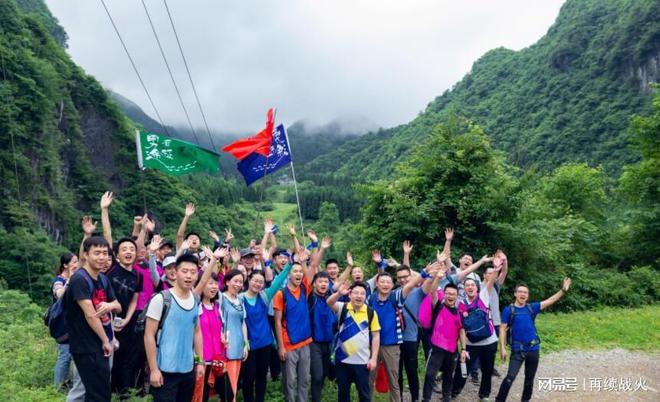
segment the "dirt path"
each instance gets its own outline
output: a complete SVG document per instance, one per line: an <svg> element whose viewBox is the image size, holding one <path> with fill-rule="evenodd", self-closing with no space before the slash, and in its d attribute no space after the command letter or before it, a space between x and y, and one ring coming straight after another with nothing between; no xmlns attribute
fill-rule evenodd
<svg viewBox="0 0 660 402"><path fill-rule="evenodd" d="M565 351L542 356L535 382L533 400L546 401L596 401L600 402L619 401L660 401L660 353L649 353L631 352L619 349L604 351ZM463 391L453 402L471 402L478 401L478 387L468 381ZM507 401L520 401L524 374L523 368L514 382ZM490 400L494 400L503 377L494 377ZM506 364L496 367L502 375L506 374ZM441 401L441 394L434 394L434 401ZM572 388L576 390L557 390L563 387ZM542 385L545 389L539 389Z"/></svg>

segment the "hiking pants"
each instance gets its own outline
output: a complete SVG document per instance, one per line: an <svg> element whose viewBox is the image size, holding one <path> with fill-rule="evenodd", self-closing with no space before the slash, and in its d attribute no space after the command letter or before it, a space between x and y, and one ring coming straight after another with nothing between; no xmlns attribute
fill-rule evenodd
<svg viewBox="0 0 660 402"><path fill-rule="evenodd" d="M96 402L111 401L110 378L110 367L108 358L104 356L101 347L98 351L91 353L71 353L72 356L85 390L85 402Z"/></svg>
<svg viewBox="0 0 660 402"><path fill-rule="evenodd" d="M510 388L524 362L525 368L525 374L523 391L521 401L528 401L531 399L534 385L534 378L538 367L539 359L539 351L521 352L523 351L513 351L511 354L507 374L501 385L498 393L496 397L496 401L505 401L508 395Z"/></svg>
<svg viewBox="0 0 660 402"><path fill-rule="evenodd" d="M438 371L442 371L442 392L443 402L448 402L451 400L452 384L453 375L458 355L456 352L452 352L433 346L426 364L426 370L423 388L423 401L430 401L435 383L436 376Z"/></svg>
<svg viewBox="0 0 660 402"><path fill-rule="evenodd" d="M399 387L402 400L403 398L403 376L404 367L408 380L408 384L412 402L415 402L419 400L419 389L418 366L418 357L419 341L405 341L400 345L401 355L399 366Z"/></svg>
<svg viewBox="0 0 660 402"><path fill-rule="evenodd" d="M195 369L187 373L170 373L162 372L163 381L163 385L159 387L150 387L154 402L190 402L193 396L196 379L195 374Z"/></svg>
<svg viewBox="0 0 660 402"><path fill-rule="evenodd" d="M71 357L69 350L69 343L63 344L57 344L58 351L57 358L54 370L54 383L58 388L66 381L69 376L70 369Z"/></svg>
<svg viewBox="0 0 660 402"><path fill-rule="evenodd" d="M330 368L331 364L330 359L330 342L313 342L310 346L311 372L311 388L312 402L320 402L323 388L324 379L329 376Z"/></svg>
<svg viewBox="0 0 660 402"><path fill-rule="evenodd" d="M387 375L389 386L389 398L390 402L401 402L401 396L399 388L399 371L400 349L400 345L392 345L380 346L378 354L378 362L384 364ZM374 388L377 372L376 368L369 373L369 382L372 395L374 392Z"/></svg>
<svg viewBox="0 0 660 402"><path fill-rule="evenodd" d="M467 350L470 356L468 363L468 373L473 373L471 369L476 369L477 362L482 373L478 396L481 398L488 398L491 392L492 375L497 347L497 341L487 345L480 346L472 345L467 345ZM467 379L463 377L459 365L455 371L453 382L453 387L452 396L458 395L462 390Z"/></svg>
<svg viewBox="0 0 660 402"><path fill-rule="evenodd" d="M307 345L303 347L295 350L287 351L284 367L285 366L286 402L307 402L310 384L310 347Z"/></svg>
<svg viewBox="0 0 660 402"><path fill-rule="evenodd" d="M131 388L138 389L142 388L144 384L140 384L138 378L145 378L139 374L144 370L144 348L143 335L135 332L136 314L130 321L120 332L116 332L115 335L120 345L119 349L114 353L112 372L112 391L121 394L126 394Z"/></svg>
<svg viewBox="0 0 660 402"><path fill-rule="evenodd" d="M338 391L338 402L351 402L350 394L351 384L354 383L358 392L360 402L371 402L371 389L369 385L369 372L366 364L359 365L336 362L336 375Z"/></svg>
<svg viewBox="0 0 660 402"><path fill-rule="evenodd" d="M241 371L243 398L245 402L264 402L267 382L267 375L272 347L272 345L267 346L249 351L247 360L241 366Z"/></svg>

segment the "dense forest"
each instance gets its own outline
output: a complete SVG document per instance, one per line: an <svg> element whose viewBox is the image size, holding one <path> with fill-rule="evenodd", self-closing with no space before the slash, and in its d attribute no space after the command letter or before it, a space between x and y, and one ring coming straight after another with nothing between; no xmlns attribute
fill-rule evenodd
<svg viewBox="0 0 660 402"><path fill-rule="evenodd" d="M332 257L340 257L350 248L362 263L367 263L372 247L398 259L402 240L412 240L414 269L424 265L443 242L443 229L448 226L456 228L455 253L470 252L478 256L503 248L510 257L512 279L529 282L538 298L555 289L562 275L573 275L576 291L560 304L561 309L587 309L599 304L628 305L658 301L660 249L660 99L651 83L657 81L660 68L660 4L655 1L567 1L547 34L531 47L518 51L494 49L478 60L464 79L429 104L425 111L409 123L360 136L347 134L335 123L311 131L301 122L288 128L299 177L300 196L306 226L333 237ZM41 0L0 1L0 173L3 195L0 199L0 285L27 291L34 301L45 301L57 258L65 249L77 250L81 236L79 221L87 213L99 219L98 199L105 190L114 190L117 199L111 210L111 220L119 233L129 232L133 216L147 209L163 224L163 236L172 236L183 214L184 203L191 201L200 205L189 226L200 233L231 227L240 243L258 235L258 220L274 209L270 203L295 201L286 169L249 188L231 169L235 162L229 157L222 157L222 175L173 178L151 170L140 172L136 163L134 133L136 125L156 130L145 113L108 91L76 65L66 53L66 34ZM186 139L185 130L176 129L176 135Z"/></svg>

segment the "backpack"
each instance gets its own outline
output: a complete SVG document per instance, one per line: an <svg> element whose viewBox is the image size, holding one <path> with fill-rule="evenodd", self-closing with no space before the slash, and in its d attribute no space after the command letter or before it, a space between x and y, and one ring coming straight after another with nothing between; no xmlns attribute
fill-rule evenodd
<svg viewBox="0 0 660 402"><path fill-rule="evenodd" d="M45 312L43 316L44 324L48 327L51 337L55 339L58 344L63 344L68 343L69 337L65 316L65 295L68 290L68 285L67 283L65 291L60 298L54 301ZM91 292L93 292L95 287L91 277L89 275L86 270L82 269L83 273L81 272ZM99 278L102 288L106 289L110 286L104 274L99 273Z"/></svg>
<svg viewBox="0 0 660 402"><path fill-rule="evenodd" d="M478 297L472 305L468 305L467 316L461 315L462 323L466 333L467 337L470 342L478 342L491 336L489 313L479 308L479 299Z"/></svg>
<svg viewBox="0 0 660 402"><path fill-rule="evenodd" d="M512 327L516 313L516 309L513 303L509 305L510 311L509 319L507 325L507 332L506 336L507 344L512 345ZM538 333L535 325L535 321L536 315L533 310L530 304L526 304L525 307L527 308L532 319L532 322L536 336L536 339L532 340L529 344L529 346L533 346L540 343L540 339L538 337Z"/></svg>
<svg viewBox="0 0 660 402"><path fill-rule="evenodd" d="M163 298L163 308L162 312L161 317L158 324L157 333L161 330L164 322L168 314L172 301L172 293L168 290L164 290L156 294L152 295L147 305L139 314L134 327L136 333L143 335L146 327L147 314L149 306L154 298L158 294L162 294Z"/></svg>

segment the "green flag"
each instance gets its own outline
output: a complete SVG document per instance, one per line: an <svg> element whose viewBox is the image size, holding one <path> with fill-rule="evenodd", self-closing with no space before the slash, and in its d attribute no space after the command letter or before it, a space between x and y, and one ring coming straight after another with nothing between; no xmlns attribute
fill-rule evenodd
<svg viewBox="0 0 660 402"><path fill-rule="evenodd" d="M148 168L157 169L174 176L179 176L196 172L204 172L214 175L218 173L218 162L219 154L205 149L193 144L183 141L160 135L155 134L140 130L136 130L136 140L138 156L138 163L141 169Z"/></svg>

